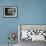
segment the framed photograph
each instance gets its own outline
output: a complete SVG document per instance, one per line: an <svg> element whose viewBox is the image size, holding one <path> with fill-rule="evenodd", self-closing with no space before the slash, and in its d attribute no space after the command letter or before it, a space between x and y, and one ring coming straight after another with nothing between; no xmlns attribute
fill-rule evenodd
<svg viewBox="0 0 46 46"><path fill-rule="evenodd" d="M4 6L4 17L17 17L17 7L15 6Z"/></svg>

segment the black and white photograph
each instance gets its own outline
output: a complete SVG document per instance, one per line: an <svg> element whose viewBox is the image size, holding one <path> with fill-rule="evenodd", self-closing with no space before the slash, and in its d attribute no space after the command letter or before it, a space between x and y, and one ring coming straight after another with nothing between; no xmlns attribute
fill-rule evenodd
<svg viewBox="0 0 46 46"><path fill-rule="evenodd" d="M4 6L4 17L16 17L17 15L17 7L15 6Z"/></svg>

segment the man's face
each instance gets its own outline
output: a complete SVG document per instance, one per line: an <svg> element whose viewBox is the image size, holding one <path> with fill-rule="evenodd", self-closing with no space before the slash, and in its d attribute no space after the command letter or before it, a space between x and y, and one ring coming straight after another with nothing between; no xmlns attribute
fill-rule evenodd
<svg viewBox="0 0 46 46"><path fill-rule="evenodd" d="M7 12L9 15L15 15L15 9L13 8L9 8Z"/></svg>

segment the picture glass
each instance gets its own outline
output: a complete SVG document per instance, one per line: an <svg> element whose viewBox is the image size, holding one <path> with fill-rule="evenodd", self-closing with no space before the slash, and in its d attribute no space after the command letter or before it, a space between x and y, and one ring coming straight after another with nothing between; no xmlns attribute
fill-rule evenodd
<svg viewBox="0 0 46 46"><path fill-rule="evenodd" d="M4 17L16 17L17 15L17 7L9 6L5 6L4 9Z"/></svg>

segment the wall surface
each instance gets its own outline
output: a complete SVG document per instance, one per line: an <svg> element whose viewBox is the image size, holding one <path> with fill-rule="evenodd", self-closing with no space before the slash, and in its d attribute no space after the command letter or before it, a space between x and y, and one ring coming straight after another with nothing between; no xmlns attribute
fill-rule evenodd
<svg viewBox="0 0 46 46"><path fill-rule="evenodd" d="M0 0L0 44L7 44L8 42L7 35L8 37L9 32L16 32L16 35L18 31L17 26L19 24L46 24L46 0ZM3 6L17 6L18 8L18 16L15 18L3 18ZM16 44L18 41L17 40L18 38L16 40Z"/></svg>
<svg viewBox="0 0 46 46"><path fill-rule="evenodd" d="M18 13L19 17L19 21L20 19L19 23L24 24L46 24L46 0L20 0L18 6L19 4L19 15Z"/></svg>
<svg viewBox="0 0 46 46"><path fill-rule="evenodd" d="M16 36L18 34L17 31L18 33L17 28L18 18L3 18L3 9L4 11L3 7L8 6L16 6L17 8L17 0L0 0L0 44L7 44L9 42L8 37L9 33L12 32L16 32ZM18 42L17 38L18 39L17 37L15 43L19 43Z"/></svg>

